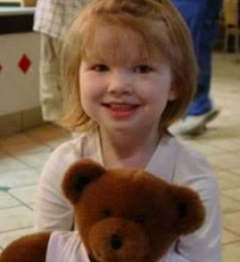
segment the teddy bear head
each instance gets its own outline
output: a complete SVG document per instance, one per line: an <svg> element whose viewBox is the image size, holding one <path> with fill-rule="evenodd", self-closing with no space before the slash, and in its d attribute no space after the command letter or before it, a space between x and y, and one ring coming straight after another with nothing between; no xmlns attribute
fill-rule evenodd
<svg viewBox="0 0 240 262"><path fill-rule="evenodd" d="M204 208L197 194L192 190L188 188L173 185L141 169L106 169L100 165L90 160L80 160L73 164L66 173L62 186L65 196L70 200L74 207L76 226L80 233L81 238L88 252L91 261L104 262L149 262L156 261L164 256L170 246L179 236L189 234L195 231L203 224L204 218Z"/></svg>

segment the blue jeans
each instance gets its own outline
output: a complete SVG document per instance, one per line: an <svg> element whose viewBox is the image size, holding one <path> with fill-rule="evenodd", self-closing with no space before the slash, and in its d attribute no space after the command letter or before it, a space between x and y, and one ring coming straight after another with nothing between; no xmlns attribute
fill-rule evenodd
<svg viewBox="0 0 240 262"><path fill-rule="evenodd" d="M211 72L211 54L214 41L217 30L219 15L221 8L222 0L170 0L177 8L183 16L189 28L192 37L194 50L199 67L199 77L197 85L196 93L194 98L187 110L186 115L200 115L209 111L212 109L212 105L211 100L209 96L210 92Z"/></svg>

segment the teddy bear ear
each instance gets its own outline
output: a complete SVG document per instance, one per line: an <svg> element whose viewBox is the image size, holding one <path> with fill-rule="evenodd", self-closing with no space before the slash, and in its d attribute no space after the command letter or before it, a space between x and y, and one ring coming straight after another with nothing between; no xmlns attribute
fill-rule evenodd
<svg viewBox="0 0 240 262"><path fill-rule="evenodd" d="M193 190L187 187L173 186L172 189L172 194L174 198L174 201L176 205L176 208L178 216L176 222L175 229L178 235L184 235L192 233L201 227L204 221L205 217L205 210L201 200L200 199L199 195Z"/></svg>
<svg viewBox="0 0 240 262"><path fill-rule="evenodd" d="M62 188L63 192L67 199L71 201L73 205L77 202L81 193L85 187L87 185L97 178L99 177L107 171L99 164L89 159L81 159L72 164L67 170L64 177L62 184Z"/></svg>

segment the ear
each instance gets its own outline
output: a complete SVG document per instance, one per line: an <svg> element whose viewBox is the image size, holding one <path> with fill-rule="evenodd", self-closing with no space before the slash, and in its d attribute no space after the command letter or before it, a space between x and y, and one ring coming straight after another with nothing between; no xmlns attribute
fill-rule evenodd
<svg viewBox="0 0 240 262"><path fill-rule="evenodd" d="M186 187L174 186L173 185L171 189L175 204L176 204L177 218L176 222L175 229L179 235L183 235L188 234L193 232L202 226L203 223L205 218L205 210L201 201L197 193L191 189Z"/></svg>
<svg viewBox="0 0 240 262"><path fill-rule="evenodd" d="M81 159L71 165L66 172L62 183L62 188L63 192L67 199L71 201L72 204L75 204L78 200L80 196L80 195L85 187L94 180L96 179L106 172L106 170L99 164L91 160L87 159Z"/></svg>

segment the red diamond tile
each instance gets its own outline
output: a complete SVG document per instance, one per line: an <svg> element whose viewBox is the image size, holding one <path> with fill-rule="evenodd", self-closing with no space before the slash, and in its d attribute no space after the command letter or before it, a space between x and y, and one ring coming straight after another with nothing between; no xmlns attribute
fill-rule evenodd
<svg viewBox="0 0 240 262"><path fill-rule="evenodd" d="M23 54L23 55L19 61L18 64L19 68L21 69L23 73L26 73L30 67L31 65L31 60L26 56L28 55Z"/></svg>

